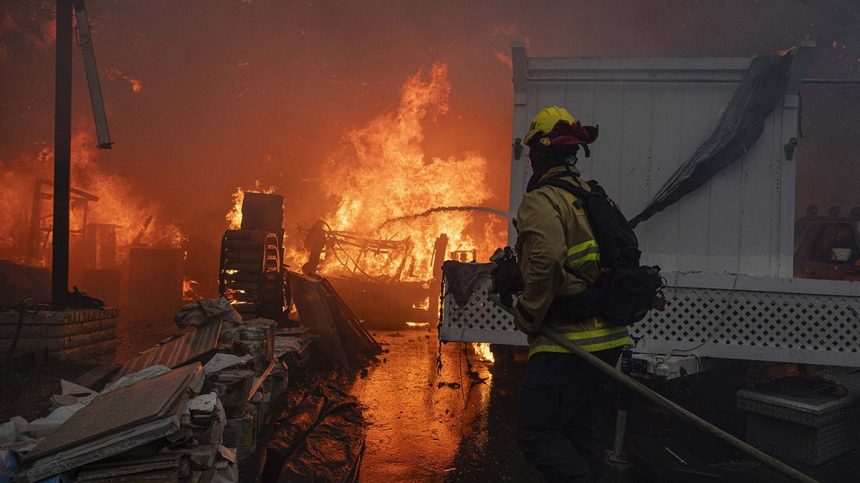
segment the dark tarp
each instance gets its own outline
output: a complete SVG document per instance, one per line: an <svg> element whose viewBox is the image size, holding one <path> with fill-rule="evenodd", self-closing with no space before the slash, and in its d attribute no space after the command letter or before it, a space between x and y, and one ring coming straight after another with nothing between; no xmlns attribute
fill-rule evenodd
<svg viewBox="0 0 860 483"><path fill-rule="evenodd" d="M748 151L755 143L763 132L764 122L784 97L795 51L792 49L781 54L756 57L739 85L709 138L700 145L689 159L673 174L643 211L631 220L632 227L648 219L706 183L709 179Z"/></svg>
<svg viewBox="0 0 860 483"><path fill-rule="evenodd" d="M337 483L356 482L365 446L366 424L357 400L331 385L323 383L317 390L301 399L294 409L287 408L278 420L274 438L268 442L260 463L260 481L267 482L290 483L323 481Z"/></svg>

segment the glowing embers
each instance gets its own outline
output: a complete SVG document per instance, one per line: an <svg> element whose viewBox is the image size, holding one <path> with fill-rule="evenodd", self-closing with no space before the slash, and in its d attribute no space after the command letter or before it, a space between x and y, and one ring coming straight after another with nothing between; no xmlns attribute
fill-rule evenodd
<svg viewBox="0 0 860 483"><path fill-rule="evenodd" d="M182 286L183 302L193 302L201 298L196 289L200 282L193 280L183 276Z"/></svg>
<svg viewBox="0 0 860 483"><path fill-rule="evenodd" d="M426 296L424 300L417 304L413 304L413 308L421 310L428 310L430 306L430 296Z"/></svg>

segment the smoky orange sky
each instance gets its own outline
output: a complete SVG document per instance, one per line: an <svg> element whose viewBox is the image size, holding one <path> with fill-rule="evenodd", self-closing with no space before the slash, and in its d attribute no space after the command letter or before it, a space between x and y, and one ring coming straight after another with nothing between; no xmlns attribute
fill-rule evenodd
<svg viewBox="0 0 860 483"><path fill-rule="evenodd" d="M512 92L509 53L512 40L524 40L531 56L748 56L790 47L809 37L820 43L808 77L827 78L860 77L860 1L555 1L503 2L421 1L87 0L114 149L97 153L102 167L129 179L134 195L154 199L188 236L189 276L202 280L216 277L217 249L235 186L253 187L257 180L285 196L288 230L331 212L334 202L321 187L349 131L365 125L382 113L397 109L401 84L420 69L429 69L436 62L447 64L450 86L449 111L426 125L423 146L428 156L448 157L472 150L487 158L491 207L506 208L511 135ZM0 169L26 169L26 161L53 142L53 60L52 1L0 1ZM798 208L810 203L860 205L857 191L860 107L859 87L810 86L804 90L804 135L798 173ZM75 54L74 131L94 131L78 49Z"/></svg>

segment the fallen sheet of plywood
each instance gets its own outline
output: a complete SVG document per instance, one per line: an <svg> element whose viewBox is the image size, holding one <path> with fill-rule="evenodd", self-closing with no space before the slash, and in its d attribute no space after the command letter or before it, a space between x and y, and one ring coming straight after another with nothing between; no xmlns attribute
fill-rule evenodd
<svg viewBox="0 0 860 483"><path fill-rule="evenodd" d="M199 391L203 383L203 368L198 362L152 378L142 380L132 385L123 387L98 395L91 403L74 414L53 433L42 441L24 457L24 463L31 467L26 470L27 478L33 481L100 460L173 433L179 429L180 413L186 403L191 392Z"/></svg>
<svg viewBox="0 0 860 483"><path fill-rule="evenodd" d="M190 475L190 461L187 455L178 452L161 454L145 457L126 457L120 456L88 465L81 469L77 476L77 482L96 482L140 480L161 481L177 481Z"/></svg>
<svg viewBox="0 0 860 483"><path fill-rule="evenodd" d="M86 464L113 456L142 445L170 435L179 430L180 426L180 419L179 414L149 422L55 453L38 460L25 471L26 481L34 482L77 468Z"/></svg>
<svg viewBox="0 0 860 483"><path fill-rule="evenodd" d="M303 324L321 337L323 344L334 353L334 361L343 367L349 368L360 364L380 353L382 348L363 327L359 320L325 278L307 276L290 271L289 276L293 298Z"/></svg>
<svg viewBox="0 0 860 483"><path fill-rule="evenodd" d="M318 280L296 273L290 272L289 276L292 295L301 319L302 324L309 328L315 333L320 336L324 345L333 352L334 361L344 367L350 367L350 360L341 341L332 313L326 301L326 297Z"/></svg>

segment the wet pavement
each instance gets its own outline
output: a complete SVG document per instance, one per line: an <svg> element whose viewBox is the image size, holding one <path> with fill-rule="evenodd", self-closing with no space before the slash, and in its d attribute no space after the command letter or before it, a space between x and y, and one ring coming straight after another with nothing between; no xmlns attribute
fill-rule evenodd
<svg viewBox="0 0 860 483"><path fill-rule="evenodd" d="M369 367L367 376L355 380L350 391L360 399L370 424L360 475L361 482L465 482L486 481L539 482L544 480L524 461L513 435L519 387L525 364L494 365L479 360L471 349L464 351L464 344L450 343L439 346L435 331L420 328L373 333L388 352L379 357L383 360ZM608 465L606 481L653 482L767 481L777 483L788 480L767 467L749 460L730 448L673 417L667 412L639 401L629 415L627 447L629 465ZM735 408L733 381L742 381L745 367L741 365L731 371L702 375L695 388L669 389L667 394L708 419L742 437L745 417ZM856 481L860 470L860 451L853 451L819 467L795 465L822 482ZM442 369L437 370L437 358L441 354Z"/></svg>
<svg viewBox="0 0 860 483"><path fill-rule="evenodd" d="M481 362L471 349L464 350L464 344L443 344L440 351L435 331L424 329L414 329L395 332L374 332L375 336L389 352L382 355L383 362L370 367L367 377L358 379L350 390L366 407L365 414L371 424L367 432L366 450L361 469L361 481L510 481L527 482L540 480L523 459L514 439L513 428L518 383L515 377L497 377L490 373L490 363ZM442 369L437 371L437 356L441 353Z"/></svg>
<svg viewBox="0 0 860 483"><path fill-rule="evenodd" d="M369 425L360 477L365 482L425 481L464 482L487 481L539 482L541 478L524 460L516 443L513 428L524 364L493 364L481 361L471 349L460 343L439 345L435 331L423 327L396 331L378 331L373 334L386 350L378 362L368 367L367 376L355 379L349 390L362 402ZM766 481L777 483L787 480L769 469L750 461L660 409L640 404L629 416L627 448L630 464L625 470L608 475L610 481ZM734 407L736 386L755 373L745 365L736 364L726 370L702 374L681 388L663 388L668 396L720 426L743 438L745 417ZM45 412L49 395L55 393L58 377L73 378L74 374L37 371L34 375L4 381L7 388L20 388L4 395L26 393L34 397L0 398L1 421L19 413L31 417ZM127 318L119 320L117 361L121 361L178 330L167 317ZM855 450L817 467L795 465L821 482L857 481L860 470L860 450Z"/></svg>

